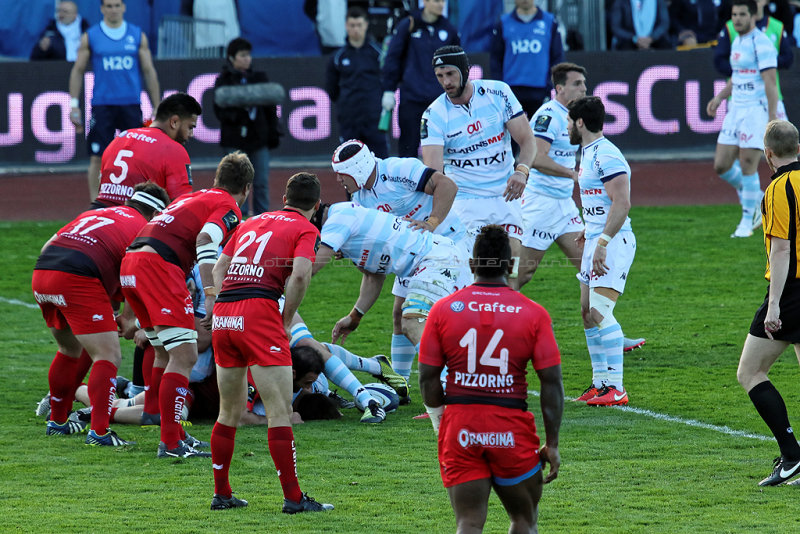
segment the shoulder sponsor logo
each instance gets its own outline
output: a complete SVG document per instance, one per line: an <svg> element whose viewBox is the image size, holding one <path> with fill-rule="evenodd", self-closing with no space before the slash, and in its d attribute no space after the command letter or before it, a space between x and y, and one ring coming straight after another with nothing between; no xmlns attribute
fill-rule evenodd
<svg viewBox="0 0 800 534"><path fill-rule="evenodd" d="M420 130L420 138L423 139L427 139L428 137L428 128L427 124L428 120L427 118L423 118L421 119Z"/></svg>
<svg viewBox="0 0 800 534"><path fill-rule="evenodd" d="M243 322L243 316L218 316L214 315L213 317L212 330L225 330L244 331Z"/></svg>

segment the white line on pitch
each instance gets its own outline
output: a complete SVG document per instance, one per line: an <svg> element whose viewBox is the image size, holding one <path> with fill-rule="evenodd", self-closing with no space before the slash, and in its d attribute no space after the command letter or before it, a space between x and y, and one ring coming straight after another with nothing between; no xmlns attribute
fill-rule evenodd
<svg viewBox="0 0 800 534"><path fill-rule="evenodd" d="M9 304L22 306L26 307L30 309L39 309L38 305L29 303L14 299L9 299L4 297L0 297L0 302Z"/></svg>
<svg viewBox="0 0 800 534"><path fill-rule="evenodd" d="M719 426L691 419L686 419L679 417L663 414L644 409L627 406L612 406L612 408L622 411L650 417L664 421L682 424L688 426L710 430L733 436L755 439L763 441L774 441L773 437L736 430L732 429L727 426ZM529 395L539 396L539 391L528 391ZM569 398L564 398L570 402L575 399Z"/></svg>

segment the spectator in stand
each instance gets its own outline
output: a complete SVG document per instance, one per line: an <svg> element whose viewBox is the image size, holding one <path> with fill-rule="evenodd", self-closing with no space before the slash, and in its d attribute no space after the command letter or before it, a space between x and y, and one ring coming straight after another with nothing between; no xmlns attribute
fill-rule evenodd
<svg viewBox="0 0 800 534"><path fill-rule="evenodd" d="M41 34L39 39L33 48L30 56L30 60L60 60L75 61L81 37L89 28L89 23L79 15L77 5L71 0L61 0L56 10L56 17L50 21Z"/></svg>
<svg viewBox="0 0 800 534"><path fill-rule="evenodd" d="M766 0L764 10L766 14L777 19L783 23L788 35L793 36L794 28L794 16L800 6L800 2L796 0ZM720 10L719 21L725 21L731 19L731 13L733 0L722 0Z"/></svg>
<svg viewBox="0 0 800 534"><path fill-rule="evenodd" d="M424 0L424 8L420 11L416 11L398 23L397 28L391 39L383 67L383 88L382 107L390 112L395 106L395 89L400 87L400 99L398 113L398 121L400 132L398 152L400 157L418 157L420 141L420 124L422 115L427 108L442 92L441 87L431 70L430 63L435 51L442 46L461 44L456 28L442 15L445 5L445 0Z"/></svg>
<svg viewBox="0 0 800 534"><path fill-rule="evenodd" d="M670 49L672 45L669 35L670 23L667 2L666 0L614 0L611 12L611 29L613 36L612 42L614 50Z"/></svg>
<svg viewBox="0 0 800 534"><path fill-rule="evenodd" d="M490 56L492 79L505 81L511 88L529 119L550 95L552 88L549 72L552 66L564 61L564 53L557 20L554 15L537 7L532 0L515 0L516 8L503 16L495 27Z"/></svg>
<svg viewBox="0 0 800 534"><path fill-rule="evenodd" d="M280 134L276 106L232 107L221 107L214 103L214 111L221 124L221 135L220 144L227 153L240 150L248 155L255 169L255 176L253 184L251 215L257 215L269 210L269 178L270 150L278 147ZM227 59L215 83L215 87L269 82L266 72L252 70L252 44L244 38L235 38L228 45L226 55ZM248 211L244 205L244 212Z"/></svg>
<svg viewBox="0 0 800 534"><path fill-rule="evenodd" d="M691 48L704 43L708 43L715 40L717 34L721 28L720 20L718 14L720 0L672 0L669 6L669 14L671 31L677 45Z"/></svg>
<svg viewBox="0 0 800 534"><path fill-rule="evenodd" d="M350 139L359 139L371 147L378 158L385 158L389 155L385 133L379 130L381 107L380 65L382 57L382 50L373 39L367 36L368 26L367 14L361 7L353 7L348 10L346 22L347 43L329 59L326 74L326 90L336 107L340 142Z"/></svg>

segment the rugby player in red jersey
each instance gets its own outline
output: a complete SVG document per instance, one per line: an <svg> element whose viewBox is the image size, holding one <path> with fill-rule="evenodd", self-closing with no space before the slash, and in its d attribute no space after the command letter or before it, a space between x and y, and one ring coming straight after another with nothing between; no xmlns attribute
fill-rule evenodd
<svg viewBox="0 0 800 534"><path fill-rule="evenodd" d="M122 301L119 275L121 262L127 246L154 215L165 207L169 200L166 191L150 182L136 185L126 205L87 211L58 231L44 246L35 266L32 279L32 291L59 348L49 370L50 401L51 413L46 435L66 435L83 431L86 424L68 420L76 388L85 375L87 368L79 364L79 359L91 358L93 365L88 384L88 391L92 406L91 427L85 443L92 445L120 446L129 444L109 429L109 420L116 389L116 378L121 359L118 331L129 328L134 316L126 306L124 314L116 320L111 301Z"/></svg>
<svg viewBox="0 0 800 534"><path fill-rule="evenodd" d="M172 201L180 195L192 192L192 182L189 156L183 144L192 136L202 109L194 98L185 93L176 93L164 99L158 107L155 118L150 127L137 128L124 131L109 144L102 156L99 192L92 204L93 207L104 207L123 204L131 195L136 184L149 180L165 189Z"/></svg>
<svg viewBox="0 0 800 534"><path fill-rule="evenodd" d="M182 410L188 394L189 375L198 358L193 304L185 279L197 261L205 296L206 317L200 323L209 329L216 295L212 274L220 245L242 220L240 207L250 193L254 173L253 166L245 154L235 152L224 157L218 165L213 187L181 196L142 229L123 258L120 275L123 294L135 313L150 342L157 349L149 388L158 391L161 431L158 457L176 457L211 456L206 452L199 451L194 447L203 444L185 433L180 423Z"/></svg>
<svg viewBox="0 0 800 534"><path fill-rule="evenodd" d="M314 174L298 173L291 177L286 186L283 209L253 217L238 227L225 247L213 271L215 284L220 291L214 313L212 338L220 393L220 413L212 433L211 442L215 487L211 510L218 510L246 506L247 502L232 495L228 474L234 448L236 428L247 400L247 374L248 368L263 400L268 418L268 443L270 454L277 469L284 497L283 513L291 513L330 510L332 505L319 503L301 492L296 472L296 454L291 423L293 382L291 353L289 340L291 323L309 284L320 238L319 230L309 221L320 205L320 183ZM282 294L286 298L281 312L278 302Z"/></svg>
<svg viewBox="0 0 800 534"><path fill-rule="evenodd" d="M544 484L556 479L560 463L558 439L564 399L559 353L549 316L544 308L508 287L507 278L513 268L508 233L499 225L486 225L476 239L470 266L476 277L475 283L436 302L431 310L421 339L419 360L420 390L438 438L438 453L442 479L450 498L459 532L481 532L486 519L490 492L493 487L511 519L510 532L536 532L538 504ZM541 406L546 438L545 445L540 448L533 415L527 409L527 362L532 363L541 383ZM446 394L440 381L440 374L444 366L448 368ZM542 470L544 463L550 463L549 473L543 477Z"/></svg>

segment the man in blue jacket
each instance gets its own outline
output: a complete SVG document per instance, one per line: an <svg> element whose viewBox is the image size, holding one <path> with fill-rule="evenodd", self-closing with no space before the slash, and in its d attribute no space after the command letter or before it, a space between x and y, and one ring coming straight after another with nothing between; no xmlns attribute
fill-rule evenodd
<svg viewBox="0 0 800 534"><path fill-rule="evenodd" d="M392 110L395 105L395 90L400 87L400 103L398 113L398 124L400 129L399 148L399 157L417 157L420 143L420 125L422 114L433 101L443 92L430 67L431 58L438 47L449 45L460 45L460 39L456 29L442 14L445 4L445 0L424 0L423 9L400 21L390 42L383 68L383 88L382 107L387 110Z"/></svg>
<svg viewBox="0 0 800 534"><path fill-rule="evenodd" d="M348 10L346 21L347 40L344 46L331 56L327 67L325 88L332 101L336 104L336 115L338 123L340 143L350 139L359 139L371 147L377 157L385 159L388 155L386 135L378 130L378 124L380 119L382 91L380 81L380 65L382 52L378 45L367 34L368 24L366 11L359 7L353 7Z"/></svg>
<svg viewBox="0 0 800 534"><path fill-rule="evenodd" d="M552 14L536 7L533 0L515 0L516 8L503 16L495 28L490 55L490 62L492 78L506 82L510 87L522 106L529 119L550 95L552 88L550 81L550 67L564 61L564 52L557 21Z"/></svg>

